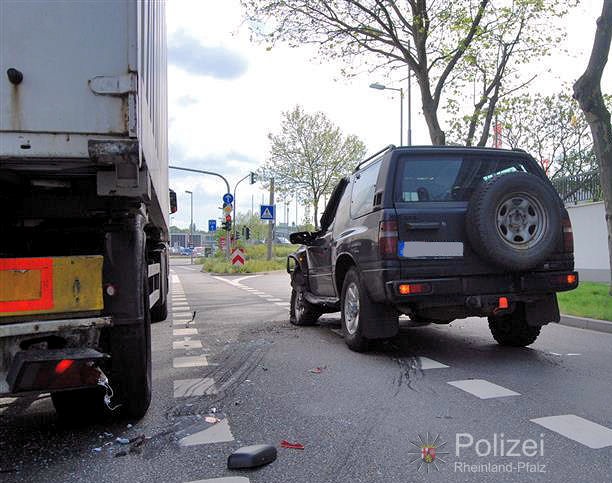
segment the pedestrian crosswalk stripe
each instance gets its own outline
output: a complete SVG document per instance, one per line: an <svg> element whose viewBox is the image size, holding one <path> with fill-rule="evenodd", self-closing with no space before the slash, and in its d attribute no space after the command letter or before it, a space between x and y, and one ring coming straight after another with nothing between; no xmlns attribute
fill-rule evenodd
<svg viewBox="0 0 612 483"><path fill-rule="evenodd" d="M184 336L197 335L198 333L198 329L194 328L183 328L179 329L174 329L173 331L173 335L176 336Z"/></svg>
<svg viewBox="0 0 612 483"><path fill-rule="evenodd" d="M210 479L203 480L199 480L188 482L186 483L250 483L249 479L245 477L239 477L233 476L235 477L226 477Z"/></svg>
<svg viewBox="0 0 612 483"><path fill-rule="evenodd" d="M176 398L198 396L209 395L213 395L217 393L214 379L210 378L199 378L193 379L174 380L174 397Z"/></svg>
<svg viewBox="0 0 612 483"><path fill-rule="evenodd" d="M179 312L174 312L174 310L172 315L176 317L186 316L190 316L191 317L193 315L192 312L187 312L183 311Z"/></svg>
<svg viewBox="0 0 612 483"><path fill-rule="evenodd" d="M290 303L288 302L273 302L276 304L274 305L286 307L290 306Z"/></svg>
<svg viewBox="0 0 612 483"><path fill-rule="evenodd" d="M198 356L193 356L175 357L173 360L173 367L177 368L200 367L209 366L206 356L200 355Z"/></svg>
<svg viewBox="0 0 612 483"><path fill-rule="evenodd" d="M419 364L419 368L423 370L443 368L448 368L449 366L441 363L432 359L425 357L417 357L417 360Z"/></svg>
<svg viewBox="0 0 612 483"><path fill-rule="evenodd" d="M468 379L470 380L449 381L448 384L452 385L481 399L487 399L501 397L514 396L521 395L516 392L482 379Z"/></svg>
<svg viewBox="0 0 612 483"><path fill-rule="evenodd" d="M200 340L195 340L183 339L185 340L175 341L173 343L173 349L177 350L182 349L200 349L202 348L202 344Z"/></svg>
<svg viewBox="0 0 612 483"><path fill-rule="evenodd" d="M178 275L172 275L172 283L178 283L176 284L180 283L180 277L179 279Z"/></svg>
<svg viewBox="0 0 612 483"><path fill-rule="evenodd" d="M202 431L201 431L185 437L179 440L180 446L192 446L201 444L205 444L225 442L230 442L235 440L231 432L227 419L225 419Z"/></svg>
<svg viewBox="0 0 612 483"><path fill-rule="evenodd" d="M584 445L592 449L599 449L612 446L612 430L606 427L572 414L562 415L531 419L531 421L543 427Z"/></svg>

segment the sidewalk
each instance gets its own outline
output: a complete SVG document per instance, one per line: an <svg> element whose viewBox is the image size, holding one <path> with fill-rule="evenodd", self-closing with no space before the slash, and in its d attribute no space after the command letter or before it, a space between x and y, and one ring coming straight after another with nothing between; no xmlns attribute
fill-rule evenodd
<svg viewBox="0 0 612 483"><path fill-rule="evenodd" d="M562 325L591 330L607 333L612 333L612 321L607 321L589 318L573 316L569 315L561 314L561 319L559 323Z"/></svg>

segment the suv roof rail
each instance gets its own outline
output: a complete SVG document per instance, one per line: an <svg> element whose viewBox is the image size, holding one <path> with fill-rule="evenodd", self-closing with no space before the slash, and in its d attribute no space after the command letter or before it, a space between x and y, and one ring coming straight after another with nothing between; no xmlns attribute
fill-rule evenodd
<svg viewBox="0 0 612 483"><path fill-rule="evenodd" d="M353 172L355 172L359 170L363 165L369 161L390 150L396 149L396 145L390 144L384 148L362 161L356 166Z"/></svg>

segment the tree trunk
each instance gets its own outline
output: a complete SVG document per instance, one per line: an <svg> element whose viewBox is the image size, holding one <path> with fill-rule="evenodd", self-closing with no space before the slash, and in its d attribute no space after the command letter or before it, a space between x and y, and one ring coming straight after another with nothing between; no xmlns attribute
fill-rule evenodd
<svg viewBox="0 0 612 483"><path fill-rule="evenodd" d="M318 208L319 198L314 198L313 201L314 221L315 231L318 231L319 229L318 210Z"/></svg>
<svg viewBox="0 0 612 483"><path fill-rule="evenodd" d="M417 72L415 72L421 94L423 113L428 128L431 141L433 145L445 145L445 132L441 129L438 118L437 106L431 94L428 76L421 75Z"/></svg>
<svg viewBox="0 0 612 483"><path fill-rule="evenodd" d="M612 271L612 135L611 116L605 105L601 90L601 77L608 58L612 36L612 0L604 0L602 13L597 22L597 27L593 47L587 68L584 73L574 84L574 97L579 103L589 125L593 138L593 149L598 163L604 200L608 237L609 263ZM612 274L611 274L609 294L612 295Z"/></svg>

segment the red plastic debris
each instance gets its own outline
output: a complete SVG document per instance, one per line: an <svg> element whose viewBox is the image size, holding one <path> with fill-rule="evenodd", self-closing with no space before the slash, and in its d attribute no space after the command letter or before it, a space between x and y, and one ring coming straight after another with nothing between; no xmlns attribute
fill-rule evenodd
<svg viewBox="0 0 612 483"><path fill-rule="evenodd" d="M291 449L304 450L304 446L300 443L292 443L286 440L282 440L279 447L284 448Z"/></svg>
<svg viewBox="0 0 612 483"><path fill-rule="evenodd" d="M317 374L321 374L326 368L326 366L322 366L324 367L316 367L309 370L310 373Z"/></svg>

